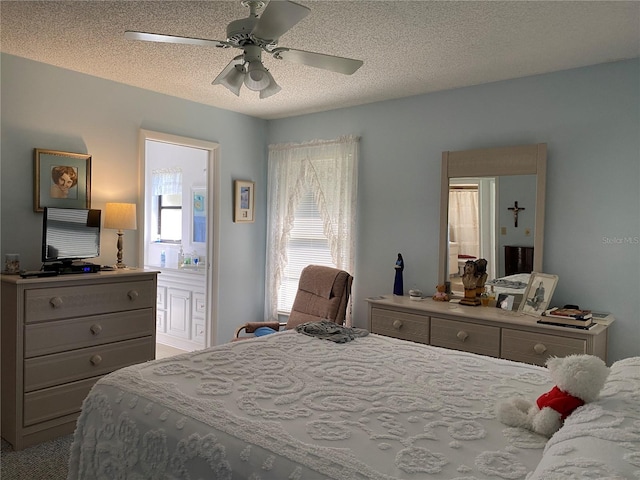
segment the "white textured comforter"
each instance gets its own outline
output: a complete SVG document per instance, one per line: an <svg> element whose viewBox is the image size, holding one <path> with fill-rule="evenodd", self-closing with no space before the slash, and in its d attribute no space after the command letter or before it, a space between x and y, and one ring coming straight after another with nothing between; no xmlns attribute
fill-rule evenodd
<svg viewBox="0 0 640 480"><path fill-rule="evenodd" d="M100 379L85 401L72 446L69 479L227 479L276 480L337 479L524 479L540 461L546 441L544 437L500 424L495 418L494 407L496 400L518 394L534 399L552 386L544 368L371 335L341 345L289 331L125 368Z"/></svg>

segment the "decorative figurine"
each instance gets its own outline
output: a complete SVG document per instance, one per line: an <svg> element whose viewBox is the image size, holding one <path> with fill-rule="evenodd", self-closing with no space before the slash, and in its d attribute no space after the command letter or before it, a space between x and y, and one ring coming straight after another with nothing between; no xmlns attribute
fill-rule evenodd
<svg viewBox="0 0 640 480"><path fill-rule="evenodd" d="M476 296L479 297L486 291L485 284L488 275L486 271L487 269L487 260L482 258L475 261L477 282L476 287Z"/></svg>
<svg viewBox="0 0 640 480"><path fill-rule="evenodd" d="M433 300L438 301L449 301L450 297L446 291L446 285L444 284L438 284L436 288L436 293L432 296Z"/></svg>
<svg viewBox="0 0 640 480"><path fill-rule="evenodd" d="M464 267L464 272L462 278L462 280L465 290L475 290L477 285L476 266L475 262L472 260L467 260Z"/></svg>
<svg viewBox="0 0 640 480"><path fill-rule="evenodd" d="M465 291L464 296L459 302L461 305L474 306L481 305L481 301L477 295L479 287L484 291L484 284L487 278L486 269L487 262L484 258L476 261L470 260L465 263L464 272L462 279Z"/></svg>
<svg viewBox="0 0 640 480"><path fill-rule="evenodd" d="M404 263L402 255L399 252L398 255L397 260L395 264L395 278L393 292L394 295L403 295L403 277Z"/></svg>

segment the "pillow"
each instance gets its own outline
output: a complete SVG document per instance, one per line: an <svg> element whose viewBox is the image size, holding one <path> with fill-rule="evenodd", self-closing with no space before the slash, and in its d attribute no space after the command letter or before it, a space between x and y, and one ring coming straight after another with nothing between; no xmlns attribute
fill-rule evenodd
<svg viewBox="0 0 640 480"><path fill-rule="evenodd" d="M255 330L254 334L256 337L263 336L274 333L277 331L269 327L259 327Z"/></svg>

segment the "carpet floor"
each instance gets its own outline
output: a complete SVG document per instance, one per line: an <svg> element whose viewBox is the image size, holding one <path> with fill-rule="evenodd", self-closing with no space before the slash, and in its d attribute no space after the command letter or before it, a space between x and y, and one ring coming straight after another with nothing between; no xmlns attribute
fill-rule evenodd
<svg viewBox="0 0 640 480"><path fill-rule="evenodd" d="M8 443L2 440L0 455L0 479L5 480L67 480L70 447L74 435L67 435L48 442L38 444L20 451L14 451Z"/></svg>

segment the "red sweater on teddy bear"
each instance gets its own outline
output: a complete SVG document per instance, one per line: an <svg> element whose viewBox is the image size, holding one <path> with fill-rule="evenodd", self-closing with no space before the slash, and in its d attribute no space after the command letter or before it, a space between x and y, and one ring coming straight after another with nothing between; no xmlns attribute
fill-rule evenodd
<svg viewBox="0 0 640 480"><path fill-rule="evenodd" d="M561 419L563 420L578 407L584 405L584 401L561 390L555 385L553 389L539 397L536 402L539 409L546 407L549 407L561 414Z"/></svg>

